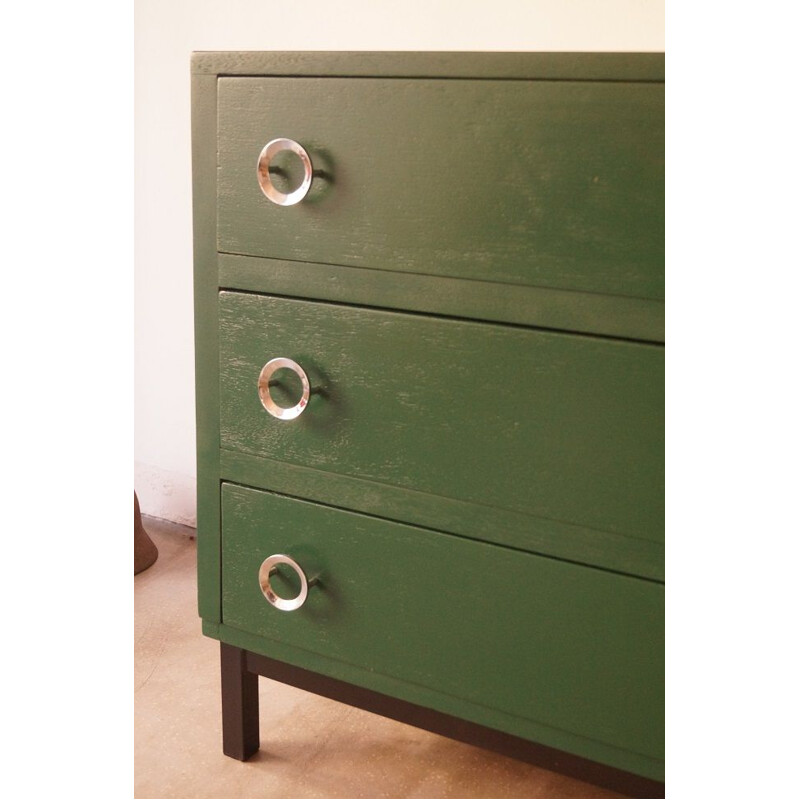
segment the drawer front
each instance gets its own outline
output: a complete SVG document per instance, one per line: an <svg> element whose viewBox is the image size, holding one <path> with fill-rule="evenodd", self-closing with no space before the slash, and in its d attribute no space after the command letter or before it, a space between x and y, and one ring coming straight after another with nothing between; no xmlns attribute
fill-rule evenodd
<svg viewBox="0 0 800 800"><path fill-rule="evenodd" d="M296 78L220 78L218 93L218 248L222 252L658 299L663 298L663 174L664 100L662 84L618 82ZM316 172L308 198L291 207L276 206L262 194L255 174L259 153L268 141L284 136L306 147Z"/></svg>
<svg viewBox="0 0 800 800"><path fill-rule="evenodd" d="M223 291L220 295L221 443L223 448L435 495L657 542L663 541L663 351L662 347L496 325ZM256 386L264 363L278 357L292 358L306 370L313 390L308 405L299 417L290 421L273 418L262 406ZM278 401L280 386L271 390Z"/></svg>
<svg viewBox="0 0 800 800"><path fill-rule="evenodd" d="M271 494L224 483L222 491L222 611L224 624L264 638L264 652L269 654L269 639L535 722L657 759L663 758L663 587L654 583ZM267 602L259 584L259 565L273 554L290 555L311 577L319 578L301 609L281 612ZM289 574L272 576L272 589L288 598L297 593Z"/></svg>

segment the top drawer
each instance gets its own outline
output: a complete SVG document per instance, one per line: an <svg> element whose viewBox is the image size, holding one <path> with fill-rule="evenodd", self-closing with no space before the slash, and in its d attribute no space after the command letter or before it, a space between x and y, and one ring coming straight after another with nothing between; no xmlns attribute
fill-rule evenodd
<svg viewBox="0 0 800 800"><path fill-rule="evenodd" d="M222 252L654 299L663 298L663 83L565 81L356 78L220 78L218 94L218 249ZM269 140L290 137L307 149L316 172L308 196L296 206L280 207L266 198L259 187L256 168L260 151Z"/></svg>

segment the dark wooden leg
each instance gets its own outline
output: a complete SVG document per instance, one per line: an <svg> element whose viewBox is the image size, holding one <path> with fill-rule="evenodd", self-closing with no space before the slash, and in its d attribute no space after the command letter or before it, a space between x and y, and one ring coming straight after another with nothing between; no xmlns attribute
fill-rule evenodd
<svg viewBox="0 0 800 800"><path fill-rule="evenodd" d="M246 665L246 651L221 642L221 680L223 747L224 754L243 762L258 751L260 742L259 725L258 674L248 671Z"/></svg>

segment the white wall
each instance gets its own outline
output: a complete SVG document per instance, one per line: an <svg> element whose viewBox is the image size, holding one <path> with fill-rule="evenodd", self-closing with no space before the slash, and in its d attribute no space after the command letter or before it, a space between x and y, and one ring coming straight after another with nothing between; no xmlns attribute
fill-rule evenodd
<svg viewBox="0 0 800 800"><path fill-rule="evenodd" d="M189 60L192 50L393 50L664 51L664 4L662 0L410 0L394 3L372 0L305 0L293 3L265 0L135 0L135 487L144 513L194 526L195 522L195 471Z"/></svg>

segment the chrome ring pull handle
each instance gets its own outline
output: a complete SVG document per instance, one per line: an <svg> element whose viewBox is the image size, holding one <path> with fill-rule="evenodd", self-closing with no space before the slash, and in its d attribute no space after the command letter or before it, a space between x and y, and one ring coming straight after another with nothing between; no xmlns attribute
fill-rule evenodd
<svg viewBox="0 0 800 800"><path fill-rule="evenodd" d="M268 602L277 609L285 611L291 611L300 608L306 601L309 589L317 583L316 577L309 580L301 567L291 557L281 554L274 554L263 561L259 570L259 582L261 590ZM301 586L299 594L295 598L287 599L279 597L272 588L270 582L270 576L276 572L279 564L285 564L295 571L300 580Z"/></svg>
<svg viewBox="0 0 800 800"><path fill-rule="evenodd" d="M293 140L285 138L278 138L272 140L265 145L259 156L257 164L257 172L258 182L262 192L270 201L280 206L290 206L298 203L303 200L310 188L313 175L313 169L310 157L305 149L300 144ZM294 152L300 159L304 169L304 177L299 187L287 194L277 190L271 180L269 171L270 163L277 154L284 151Z"/></svg>
<svg viewBox="0 0 800 800"><path fill-rule="evenodd" d="M301 366L291 359L281 357L272 359L265 364L260 373L258 381L258 394L263 407L274 417L280 420L291 420L297 418L307 406L311 392L309 378ZM270 393L270 379L275 372L281 368L291 369L298 377L302 385L302 396L296 405L286 409L276 404Z"/></svg>

